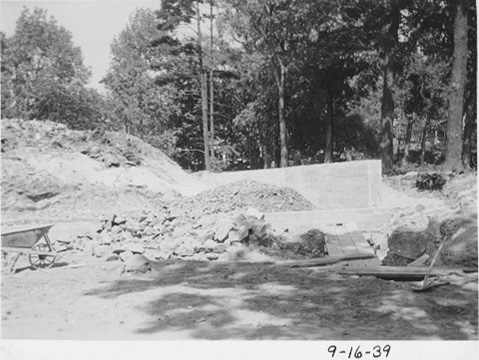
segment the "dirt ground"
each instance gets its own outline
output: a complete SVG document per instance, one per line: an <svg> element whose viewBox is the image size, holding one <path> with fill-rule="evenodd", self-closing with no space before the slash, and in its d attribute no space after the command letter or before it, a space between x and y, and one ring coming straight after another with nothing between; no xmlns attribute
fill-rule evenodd
<svg viewBox="0 0 479 360"><path fill-rule="evenodd" d="M152 271L142 274L122 273L123 264L118 261L108 262L81 251L61 252L53 268L32 271L26 257L22 257L16 274L2 273L1 292L1 339L99 340L286 340L478 340L478 290L477 279L466 284L443 286L421 293L411 291L418 283L381 280L373 277L346 276L325 272L320 268L297 269L265 263L188 261L182 260L152 261ZM57 223L51 230L52 239L68 238L98 228L99 221ZM405 208L414 208L420 203L438 210L443 202L432 197L414 198L385 188L384 197L393 204L404 204ZM50 215L38 212L39 218ZM413 213L409 218L417 220L417 215Z"/></svg>
<svg viewBox="0 0 479 360"><path fill-rule="evenodd" d="M477 281L462 286L448 285L422 293L412 292L413 283L380 280L372 277L342 276L313 269L294 269L272 264L248 263L220 263L174 260L153 263L152 271L141 275L121 274L121 264L117 262L103 262L80 253L66 253L52 268L40 270L23 269L15 274L2 274L1 295L2 339L143 340L237 339L258 340L272 339L321 340L331 339L348 340L356 339L367 340L478 340ZM72 269L68 264L87 265Z"/></svg>

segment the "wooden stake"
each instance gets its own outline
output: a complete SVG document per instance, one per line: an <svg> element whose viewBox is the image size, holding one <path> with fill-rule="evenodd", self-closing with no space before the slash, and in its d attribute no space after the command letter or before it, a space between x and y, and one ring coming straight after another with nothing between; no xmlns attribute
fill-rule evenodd
<svg viewBox="0 0 479 360"><path fill-rule="evenodd" d="M293 268L311 267L331 265L343 261L357 260L364 259L374 258L377 256L372 253L359 253L355 254L351 254L339 256L334 256L314 259L310 259L297 261L292 261L278 262L275 264L286 266Z"/></svg>
<svg viewBox="0 0 479 360"><path fill-rule="evenodd" d="M444 235L440 245L425 275L423 282L423 287L427 287L427 282L432 269L444 245L446 240L449 237L446 235Z"/></svg>

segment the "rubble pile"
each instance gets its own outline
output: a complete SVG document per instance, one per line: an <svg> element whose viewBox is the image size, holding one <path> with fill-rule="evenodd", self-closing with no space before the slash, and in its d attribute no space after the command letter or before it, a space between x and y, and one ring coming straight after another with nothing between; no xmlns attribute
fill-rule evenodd
<svg viewBox="0 0 479 360"><path fill-rule="evenodd" d="M182 216L170 215L165 212L156 214L150 213L128 220L116 216L104 221L95 234L87 233L77 238L74 243L74 248L90 253L94 256L109 261L124 260L131 255L142 254L151 259L162 260L173 258L179 258L193 260L230 260L241 257L250 245L262 246L272 243L268 239L270 233L264 217L258 218L255 210L251 209L243 213L239 213L235 216L221 215L204 219L189 225Z"/></svg>
<svg viewBox="0 0 479 360"><path fill-rule="evenodd" d="M312 205L292 189L281 188L252 181L242 181L226 185L201 193L194 197L181 199L168 205L164 205L156 211L144 211L140 216L129 218L114 215L104 220L95 234L88 233L76 238L74 246L78 249L89 252L96 257L109 261L122 260L122 253L142 254L152 259L163 260L174 258L205 261L224 260L240 260L253 250L272 249L289 252L289 257L313 257L324 256L324 236L322 248L314 242L320 234L313 233L304 236L296 242L288 241L272 234L269 224L265 221L264 211L286 211L312 209Z"/></svg>
<svg viewBox="0 0 479 360"><path fill-rule="evenodd" d="M28 148L34 148L41 152L55 149L68 152L79 152L105 164L107 167L130 166L136 166L141 164L142 160L142 154L141 141L131 136L124 136L120 134L112 132L106 132L100 129L93 131L82 131L69 129L65 124L57 123L50 121L40 121L34 120L26 121L14 119L4 119L2 122L2 129L1 150L3 154L17 149Z"/></svg>
<svg viewBox="0 0 479 360"><path fill-rule="evenodd" d="M209 185L186 173L160 150L147 144L137 137L121 132L107 132L100 129L83 131L72 130L63 124L46 121L24 121L20 119L3 119L1 123L1 176L2 218L12 222L29 222L47 218L51 221L96 220L121 208L124 215L131 210L136 213L145 207L150 212L158 207L158 202L169 202L181 195L191 196L209 188Z"/></svg>
<svg viewBox="0 0 479 360"><path fill-rule="evenodd" d="M445 177L439 173L435 172L431 173L427 172L417 174L416 187L420 190L442 190L447 181Z"/></svg>
<svg viewBox="0 0 479 360"><path fill-rule="evenodd" d="M244 180L222 185L201 193L193 197L180 200L175 206L186 212L190 211L195 214L207 214L223 212L229 212L250 207L257 209L262 212L301 211L315 210L314 206L300 194L291 188L275 186L251 180Z"/></svg>

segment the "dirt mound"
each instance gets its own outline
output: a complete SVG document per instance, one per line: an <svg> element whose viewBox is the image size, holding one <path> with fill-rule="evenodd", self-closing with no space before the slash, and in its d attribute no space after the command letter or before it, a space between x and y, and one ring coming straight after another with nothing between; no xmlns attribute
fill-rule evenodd
<svg viewBox="0 0 479 360"><path fill-rule="evenodd" d="M443 189L443 193L449 203L453 206L458 209L464 209L468 208L470 211L477 212L477 173L471 173L467 174L463 174L457 175L446 184Z"/></svg>
<svg viewBox="0 0 479 360"><path fill-rule="evenodd" d="M61 216L97 217L102 214L108 213L124 203L125 209L138 210L144 209L151 210L157 206L158 199L169 201L179 195L193 195L208 188L206 184L186 173L175 163L159 150L148 145L136 137L122 133L95 131L72 131L62 124L50 122L11 120L2 120L2 179L2 216L9 218L17 218L18 213L37 211L47 211L50 217L56 213Z"/></svg>
<svg viewBox="0 0 479 360"><path fill-rule="evenodd" d="M440 189L436 189L418 188L418 180L425 174L414 171L402 175L383 177L383 181L385 185L405 195L415 198L430 198L447 201L449 205L457 209L465 207L469 207L473 209L477 207L477 173L457 174L448 173L446 174L437 172L431 173L444 179L445 183Z"/></svg>
<svg viewBox="0 0 479 360"><path fill-rule="evenodd" d="M290 188L280 187L250 180L244 180L219 186L190 198L183 199L174 205L184 210L195 209L194 211L200 211L205 214L224 212L229 212L244 208L252 207L263 212L302 211L315 210L314 205L297 192Z"/></svg>

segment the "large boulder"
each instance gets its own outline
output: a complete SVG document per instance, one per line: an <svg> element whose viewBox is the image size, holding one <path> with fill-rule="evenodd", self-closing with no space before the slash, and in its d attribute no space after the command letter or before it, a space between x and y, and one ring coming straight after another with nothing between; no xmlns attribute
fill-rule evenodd
<svg viewBox="0 0 479 360"><path fill-rule="evenodd" d="M140 244L132 242L132 243L125 244L126 248L134 254L143 254L145 253L145 249Z"/></svg>
<svg viewBox="0 0 479 360"><path fill-rule="evenodd" d="M195 247L189 242L185 242L177 248L175 249L174 253L175 255L183 257L188 256L192 256L195 252Z"/></svg>
<svg viewBox="0 0 479 360"><path fill-rule="evenodd" d="M440 229L442 236L446 236L446 240L443 248L440 254L440 259L442 264L449 266L474 267L478 267L478 241L477 214L462 214L458 213L453 217L443 220L441 224Z"/></svg>
<svg viewBox="0 0 479 360"><path fill-rule="evenodd" d="M324 233L317 229L311 229L303 234L299 235L299 245L297 249L297 253L301 255L310 257L315 258L324 256L326 252L326 246L325 237Z"/></svg>
<svg viewBox="0 0 479 360"><path fill-rule="evenodd" d="M120 162L118 158L115 155L107 153L102 156L102 160L108 168L109 167L118 167L120 166Z"/></svg>
<svg viewBox="0 0 479 360"><path fill-rule="evenodd" d="M208 252L212 252L214 248L218 245L214 240L208 239L198 248L199 251Z"/></svg>
<svg viewBox="0 0 479 360"><path fill-rule="evenodd" d="M388 243L389 253L403 257L409 259L414 260L418 258L425 253L427 248L428 238L427 234L423 231L416 231L406 228L399 228L392 233L388 239Z"/></svg>
<svg viewBox="0 0 479 360"><path fill-rule="evenodd" d="M170 258L172 254L170 253L165 252L160 250L161 251L157 251L157 252L154 256L155 259L158 260L166 260Z"/></svg>
<svg viewBox="0 0 479 360"><path fill-rule="evenodd" d="M240 226L236 230L232 230L229 232L228 239L232 242L239 242L247 238L250 234L250 230L251 230L250 226L244 224Z"/></svg>
<svg viewBox="0 0 479 360"><path fill-rule="evenodd" d="M149 259L143 255L139 254L134 254L132 255L126 259L123 272L130 273L143 273L147 272L151 270L151 263Z"/></svg>
<svg viewBox="0 0 479 360"><path fill-rule="evenodd" d="M468 227L456 237L445 243L444 247L441 253L441 259L443 264L450 266L473 267L478 268L478 233L477 224Z"/></svg>
<svg viewBox="0 0 479 360"><path fill-rule="evenodd" d="M232 220L227 216L219 216L214 226L215 236L215 240L219 242L224 242L228 237L229 232L235 228L235 226Z"/></svg>
<svg viewBox="0 0 479 360"><path fill-rule="evenodd" d="M182 239L178 238L169 237L162 240L159 244L159 246L160 250L166 253L174 253L177 248L182 244Z"/></svg>

